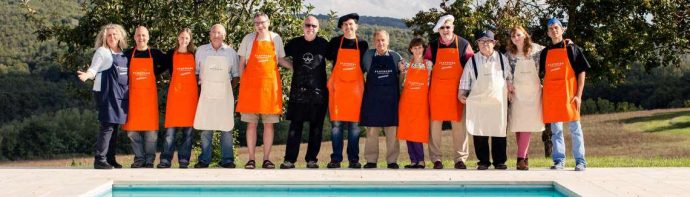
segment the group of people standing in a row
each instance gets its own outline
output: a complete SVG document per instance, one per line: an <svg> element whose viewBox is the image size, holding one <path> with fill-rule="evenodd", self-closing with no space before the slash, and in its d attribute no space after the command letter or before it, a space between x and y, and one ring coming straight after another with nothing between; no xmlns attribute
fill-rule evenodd
<svg viewBox="0 0 690 197"><path fill-rule="evenodd" d="M221 24L212 25L209 35L211 43L196 48L192 42L193 33L187 28L179 30L177 46L166 53L148 46L149 37L147 27L137 26L134 36L136 46L127 50L127 34L119 24L104 25L96 39L96 51L89 69L78 73L80 80L95 79L94 90L99 112L100 129L97 140L94 169L122 168L115 159L116 136L120 125L126 130L135 156L132 168L153 168L159 124L156 77L165 72L171 75L165 113L165 138L158 168L170 168L175 146L176 131L181 130L183 138L178 154L179 168L187 168L190 162L193 130L201 130L201 153L194 168L207 168L210 162L213 131L221 131L221 167L234 169L233 143L234 111L240 112L242 121L247 123L246 137L249 154L244 169L257 168L255 155L258 123L263 122L263 149L262 168L276 168L269 159L274 133L273 127L282 112L282 90L278 65L294 70L285 119L291 121L282 169L295 168L304 124L309 123L308 147L305 159L307 168L318 168L317 158L322 140L323 124L327 110L331 121L333 154L327 168L340 168L343 160L343 134L348 129L347 158L349 168L362 168L359 156L359 126L366 127L365 168L376 168L379 154L378 140L380 131L385 132L387 168L398 169L399 140L406 140L411 163L404 168L425 168L423 143L428 143L429 155L435 169L442 169L442 122L450 120L454 168L465 169L468 156L468 134L472 135L479 169L507 169L506 131L516 132L518 149L517 170L527 170L530 133L543 131L545 122L550 123L553 134L553 169L564 169L565 149L563 139L563 122L567 122L573 135L573 154L576 159L576 170L585 170L584 148L579 112L586 71L589 65L578 46L563 40L564 28L556 18L548 21L548 34L552 42L547 48L534 43L523 27L512 27L506 55L495 50L494 33L487 30L474 36L480 52L476 54L468 41L454 33L454 16L447 15L440 18L433 30L440 34L427 45L422 38L415 38L409 43L410 60L404 60L399 53L389 49L389 34L381 29L373 35L374 49L356 35L359 16L353 13L340 17L337 24L344 34L327 41L318 36L319 22L313 15L304 19L303 36L291 39L284 46L280 36L269 30L269 16L260 12L253 19L255 32L246 35L236 51L224 42L226 31ZM330 78L326 73L326 59L334 63ZM233 90L240 87L236 107Z"/></svg>

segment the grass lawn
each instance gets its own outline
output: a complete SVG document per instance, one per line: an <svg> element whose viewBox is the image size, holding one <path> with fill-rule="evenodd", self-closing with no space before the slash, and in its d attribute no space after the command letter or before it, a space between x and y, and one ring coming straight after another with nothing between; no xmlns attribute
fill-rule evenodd
<svg viewBox="0 0 690 197"><path fill-rule="evenodd" d="M584 132L588 167L690 167L690 108L655 110L633 112L591 115L583 116L582 123ZM64 159L4 162L0 162L0 167L62 167L91 168L93 157L86 156ZM546 168L552 164L551 160L544 157L544 148L540 133L533 133L529 153L531 168ZM445 131L442 148L444 152L443 159L445 168L452 168L453 162L450 156L452 144L449 133ZM509 160L507 164L514 170L516 155L515 135L508 133L508 152ZM323 169L330 158L332 151L331 142L323 142L318 159ZM275 145L271 152L270 159L277 165L282 162L285 149L284 145ZM401 141L401 152L398 160L401 166L410 163L405 143ZM574 166L574 160L571 155L570 134L566 131L567 164L569 168ZM385 168L385 140L381 136L380 145L379 168ZM236 162L240 168L247 160L247 147L241 147ZM467 163L471 169L476 166L473 146L470 139L470 157ZM297 166L299 169L304 167L303 157L306 151L306 144L302 144ZM132 155L120 155L117 160L127 167L132 160ZM360 163L364 163L364 138L360 138ZM256 156L261 160L262 152L259 148ZM432 166L426 154L428 167ZM343 167L347 167L347 162L343 162ZM324 132L329 132L327 127ZM427 147L424 153L428 153ZM197 159L193 156L193 162Z"/></svg>

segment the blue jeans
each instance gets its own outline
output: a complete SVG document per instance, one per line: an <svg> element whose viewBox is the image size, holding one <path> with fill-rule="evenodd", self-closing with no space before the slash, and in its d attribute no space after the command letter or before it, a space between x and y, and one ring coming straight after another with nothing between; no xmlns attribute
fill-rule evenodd
<svg viewBox="0 0 690 197"><path fill-rule="evenodd" d="M131 146L133 150L134 156L134 162L145 162L145 164L153 164L155 159L156 153L156 144L158 136L158 131L144 131L142 132L128 132L128 136L131 141Z"/></svg>
<svg viewBox="0 0 690 197"><path fill-rule="evenodd" d="M178 162L181 164L189 164L191 153L193 138L192 131L193 131L192 127L180 127L179 129L182 131L183 136L183 140L178 151ZM160 155L160 163L170 164L174 154L176 142L175 138L176 131L178 128L167 128L165 135L164 141L163 148Z"/></svg>
<svg viewBox="0 0 690 197"><path fill-rule="evenodd" d="M570 133L571 133L573 154L576 160L576 164L586 164L585 157L585 151L583 133L579 119L578 121L574 121L568 122ZM565 147L563 131L563 122L558 122L556 123L551 123L552 139L553 146L552 153L552 158L555 164L565 162L566 156L565 151Z"/></svg>
<svg viewBox="0 0 690 197"><path fill-rule="evenodd" d="M226 132L222 131L220 136L221 150L221 164L232 163L234 162L233 145L233 140L232 131ZM198 158L198 162L208 164L211 162L212 149L213 131L204 130L201 134L201 145L202 151Z"/></svg>
<svg viewBox="0 0 690 197"><path fill-rule="evenodd" d="M343 158L342 154L343 150L343 128L349 128L348 136L348 140L347 151L348 161L354 163L359 161L359 140L360 130L357 122L341 122L337 121L332 123L332 133L331 137L333 152L331 155L331 161L336 163L342 162Z"/></svg>

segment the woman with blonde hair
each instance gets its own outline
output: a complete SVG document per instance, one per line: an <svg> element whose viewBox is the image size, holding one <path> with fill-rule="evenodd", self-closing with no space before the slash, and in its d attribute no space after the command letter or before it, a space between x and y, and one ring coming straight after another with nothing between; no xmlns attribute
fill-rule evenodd
<svg viewBox="0 0 690 197"><path fill-rule="evenodd" d="M166 70L170 70L171 78L168 91L165 115L165 125L166 129L163 148L160 155L160 161L156 168L170 168L175 148L175 134L177 129L181 129L183 136L182 143L178 150L178 160L180 168L188 168L190 160L193 137L192 133L198 98L198 91L194 55L196 48L193 42L192 33L189 28L182 28L177 35L177 46L166 53L167 60L164 64Z"/></svg>
<svg viewBox="0 0 690 197"><path fill-rule="evenodd" d="M538 44L533 43L530 36L522 26L514 26L511 30L506 54L509 60L509 64L514 72L513 75L514 94L512 97L509 115L509 130L516 133L517 149L517 170L528 170L528 161L527 152L529 147L531 132L540 132L545 129L542 117L541 90L540 78L538 74L540 53L544 47Z"/></svg>
<svg viewBox="0 0 690 197"><path fill-rule="evenodd" d="M121 168L122 166L116 162L115 155L118 129L119 131L119 125L125 124L127 119L128 105L128 59L124 55L122 49L127 48L127 34L121 25L115 24L103 25L95 41L95 52L90 65L86 72L81 71L77 71L78 76L81 81L85 81L89 79L94 79L94 84L93 89L98 110L98 118L100 126L95 147L94 169L104 169Z"/></svg>

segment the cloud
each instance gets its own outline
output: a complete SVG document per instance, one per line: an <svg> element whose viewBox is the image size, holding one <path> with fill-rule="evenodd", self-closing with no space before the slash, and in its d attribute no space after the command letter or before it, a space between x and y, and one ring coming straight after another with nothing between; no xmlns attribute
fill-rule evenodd
<svg viewBox="0 0 690 197"><path fill-rule="evenodd" d="M438 8L442 0L305 0L304 4L311 4L316 7L312 12L315 14L327 14L331 10L336 11L338 15L341 15L354 12L366 16L377 16L399 18L412 18L418 11L427 10L431 8Z"/></svg>

